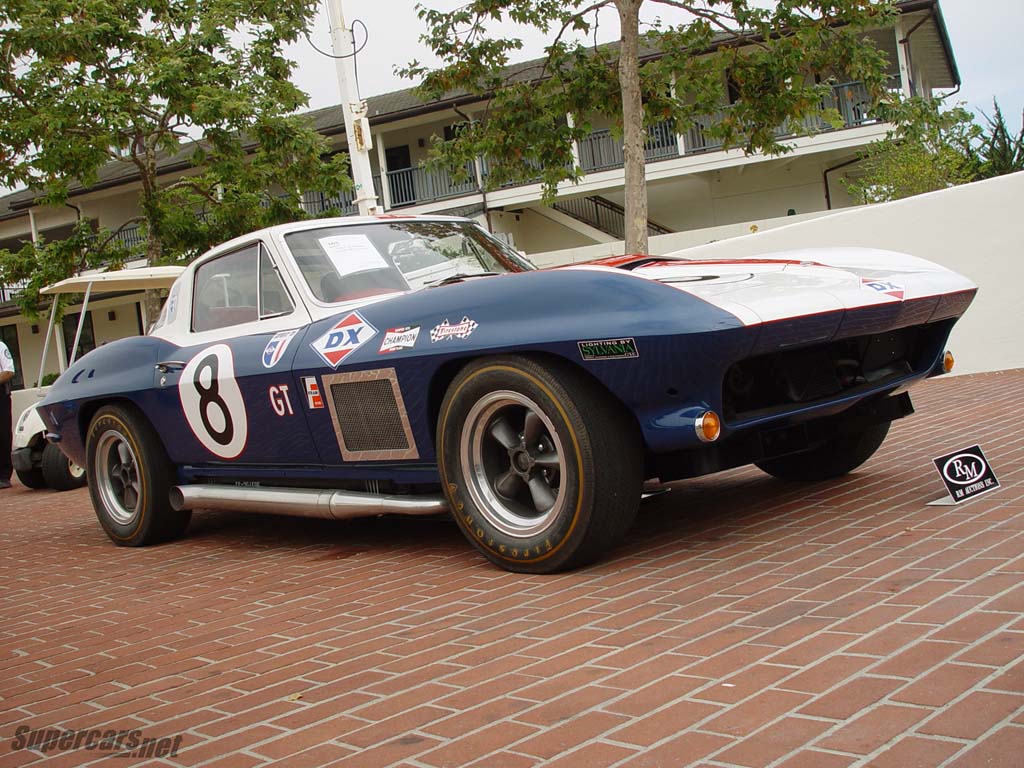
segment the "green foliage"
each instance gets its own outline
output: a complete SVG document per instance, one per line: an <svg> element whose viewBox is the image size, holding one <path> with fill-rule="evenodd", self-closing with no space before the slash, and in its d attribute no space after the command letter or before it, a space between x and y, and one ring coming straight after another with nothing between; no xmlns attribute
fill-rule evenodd
<svg viewBox="0 0 1024 768"><path fill-rule="evenodd" d="M11 187L26 185L40 193L44 204L63 205L77 182L87 187L108 176L112 160L116 175L138 174L141 184L141 220L146 236L145 254L150 263L187 260L214 243L262 226L304 217L298 198L303 189L335 193L349 185L344 155L326 160L328 145L307 121L293 114L307 104L307 96L289 81L293 65L282 50L307 30L319 0L7 0L0 8L0 184ZM116 239L99 235L88 240L83 233L68 243L52 243L0 256L0 266L7 281L27 276L34 287L85 267L120 260ZM157 167L171 159L185 177L173 181L158 175Z"/></svg>
<svg viewBox="0 0 1024 768"><path fill-rule="evenodd" d="M611 121L618 136L624 132L622 89L630 84L620 82L619 45L597 46L572 37L595 35L597 10L614 5L623 13L637 13L646 0L470 0L452 12L419 7L419 16L428 29L422 39L441 63L435 68L413 61L399 72L420 82L419 91L427 101L462 91L487 101L482 113L465 116L466 124L447 141L435 140L432 163L457 171L475 157L487 158L490 188L541 177L546 199L553 199L558 182L578 179L582 173L572 160L572 142L586 138L598 120ZM833 123L839 116L826 101L834 81L862 80L876 97L884 92L886 62L882 53L866 39L866 30L889 26L896 13L888 0L789 0L767 4L746 0L647 0L689 11L689 21L681 24L659 23L641 35L640 46L660 55L641 58L640 81L645 126L670 119L681 134L723 105L726 73L731 77L739 99L707 134L748 152L781 153L787 149L778 139L777 128L787 121L819 116ZM488 25L501 19L541 30L550 37L543 63L534 67L508 67L523 45L521 37L491 34Z"/></svg>
<svg viewBox="0 0 1024 768"><path fill-rule="evenodd" d="M978 152L981 160L979 178L990 178L1024 170L1024 124L1015 138L1010 132L997 100L993 100L994 111L992 118L984 114L988 129L984 131Z"/></svg>
<svg viewBox="0 0 1024 768"><path fill-rule="evenodd" d="M983 134L970 112L961 105L943 110L941 101L934 99L912 98L885 105L881 116L894 125L885 138L869 146L865 153L856 180L844 182L851 195L860 203L888 202L969 182L978 178L983 164L976 147Z"/></svg>

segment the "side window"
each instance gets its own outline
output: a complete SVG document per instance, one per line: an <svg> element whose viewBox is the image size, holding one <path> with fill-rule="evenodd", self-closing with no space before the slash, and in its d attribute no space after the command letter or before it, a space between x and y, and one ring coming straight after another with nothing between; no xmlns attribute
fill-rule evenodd
<svg viewBox="0 0 1024 768"><path fill-rule="evenodd" d="M223 328L259 320L258 297L259 245L252 245L205 263L196 270L193 294L193 331L199 332Z"/></svg>
<svg viewBox="0 0 1024 768"><path fill-rule="evenodd" d="M289 295L281 280L280 276L264 247L261 246L259 260L259 311L260 319L281 316L291 313L294 307Z"/></svg>

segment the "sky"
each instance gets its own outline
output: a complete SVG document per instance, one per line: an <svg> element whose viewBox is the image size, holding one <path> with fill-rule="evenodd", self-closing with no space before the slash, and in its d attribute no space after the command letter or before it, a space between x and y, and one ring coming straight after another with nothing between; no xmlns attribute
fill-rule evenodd
<svg viewBox="0 0 1024 768"><path fill-rule="evenodd" d="M991 115L992 97L997 97L1009 123L1019 129L1024 101L1024 78L1020 78L1021 45L1019 31L1024 25L1024 0L940 0L963 82L962 90L952 100L965 102L973 111L983 110ZM358 18L366 25L369 36L358 58L359 85L363 98L414 85L394 75L394 67L405 65L414 58L429 61L429 52L418 39L424 28L416 13L416 0L342 0L348 25ZM309 95L311 108L324 107L339 102L333 61L315 52L306 40L289 47L289 54L298 64L294 79ZM526 44L521 60L542 55L546 37L534 31L518 28ZM318 47L330 51L329 22L322 6L311 38ZM599 42L617 39L618 27L615 12L607 12L599 25ZM648 2L642 15L650 22L660 12L667 23L678 16L677 11ZM428 7L445 10L461 4L460 0L423 0ZM356 29L357 44L363 43L362 29ZM504 35L515 26L502 26Z"/></svg>

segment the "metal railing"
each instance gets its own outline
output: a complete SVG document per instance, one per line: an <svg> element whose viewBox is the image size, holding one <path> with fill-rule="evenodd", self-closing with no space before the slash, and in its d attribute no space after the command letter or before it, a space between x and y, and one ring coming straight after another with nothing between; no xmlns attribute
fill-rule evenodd
<svg viewBox="0 0 1024 768"><path fill-rule="evenodd" d="M625 239L625 212L622 206L599 196L558 199L551 207L618 239ZM673 231L648 220L647 230L649 236L667 234Z"/></svg>
<svg viewBox="0 0 1024 768"><path fill-rule="evenodd" d="M468 178L464 181L456 181L452 174L443 169L430 170L420 167L391 170L386 173L391 205L394 208L470 194L479 191L475 170L473 163L467 163L466 168Z"/></svg>
<svg viewBox="0 0 1024 768"><path fill-rule="evenodd" d="M596 130L578 143L580 167L587 172L617 168L625 165L621 139L615 138L609 129ZM649 162L678 156L678 144L673 124L667 120L648 127L645 145L645 158Z"/></svg>
<svg viewBox="0 0 1024 768"><path fill-rule="evenodd" d="M864 84L860 82L851 82L833 86L831 93L822 100L822 109L837 109L842 119L844 129L880 122L874 108L874 102ZM709 128L724 121L731 107L724 106L714 112L697 118L696 122L684 136L686 154L706 152L720 149L723 145L722 138L706 135ZM809 116L797 121L788 121L775 129L775 135L779 138L834 130L834 127L818 116ZM887 87L891 90L900 88L899 77L891 78Z"/></svg>
<svg viewBox="0 0 1024 768"><path fill-rule="evenodd" d="M19 293L27 287L29 281L20 281L15 283L5 284L0 284L0 303L3 303L11 301L16 298Z"/></svg>

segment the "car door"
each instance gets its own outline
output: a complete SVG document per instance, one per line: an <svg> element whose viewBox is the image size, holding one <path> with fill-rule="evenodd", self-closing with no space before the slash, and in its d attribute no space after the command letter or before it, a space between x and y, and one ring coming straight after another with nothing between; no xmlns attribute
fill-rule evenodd
<svg viewBox="0 0 1024 768"><path fill-rule="evenodd" d="M205 261L195 268L191 289L187 331L172 341L161 355L155 390L159 403L153 411L157 428L172 439L164 439L172 460L179 464L311 465L319 463L319 455L312 444L306 417L291 372L292 360L309 323L308 312L293 299L294 294L268 247L258 240Z"/></svg>

